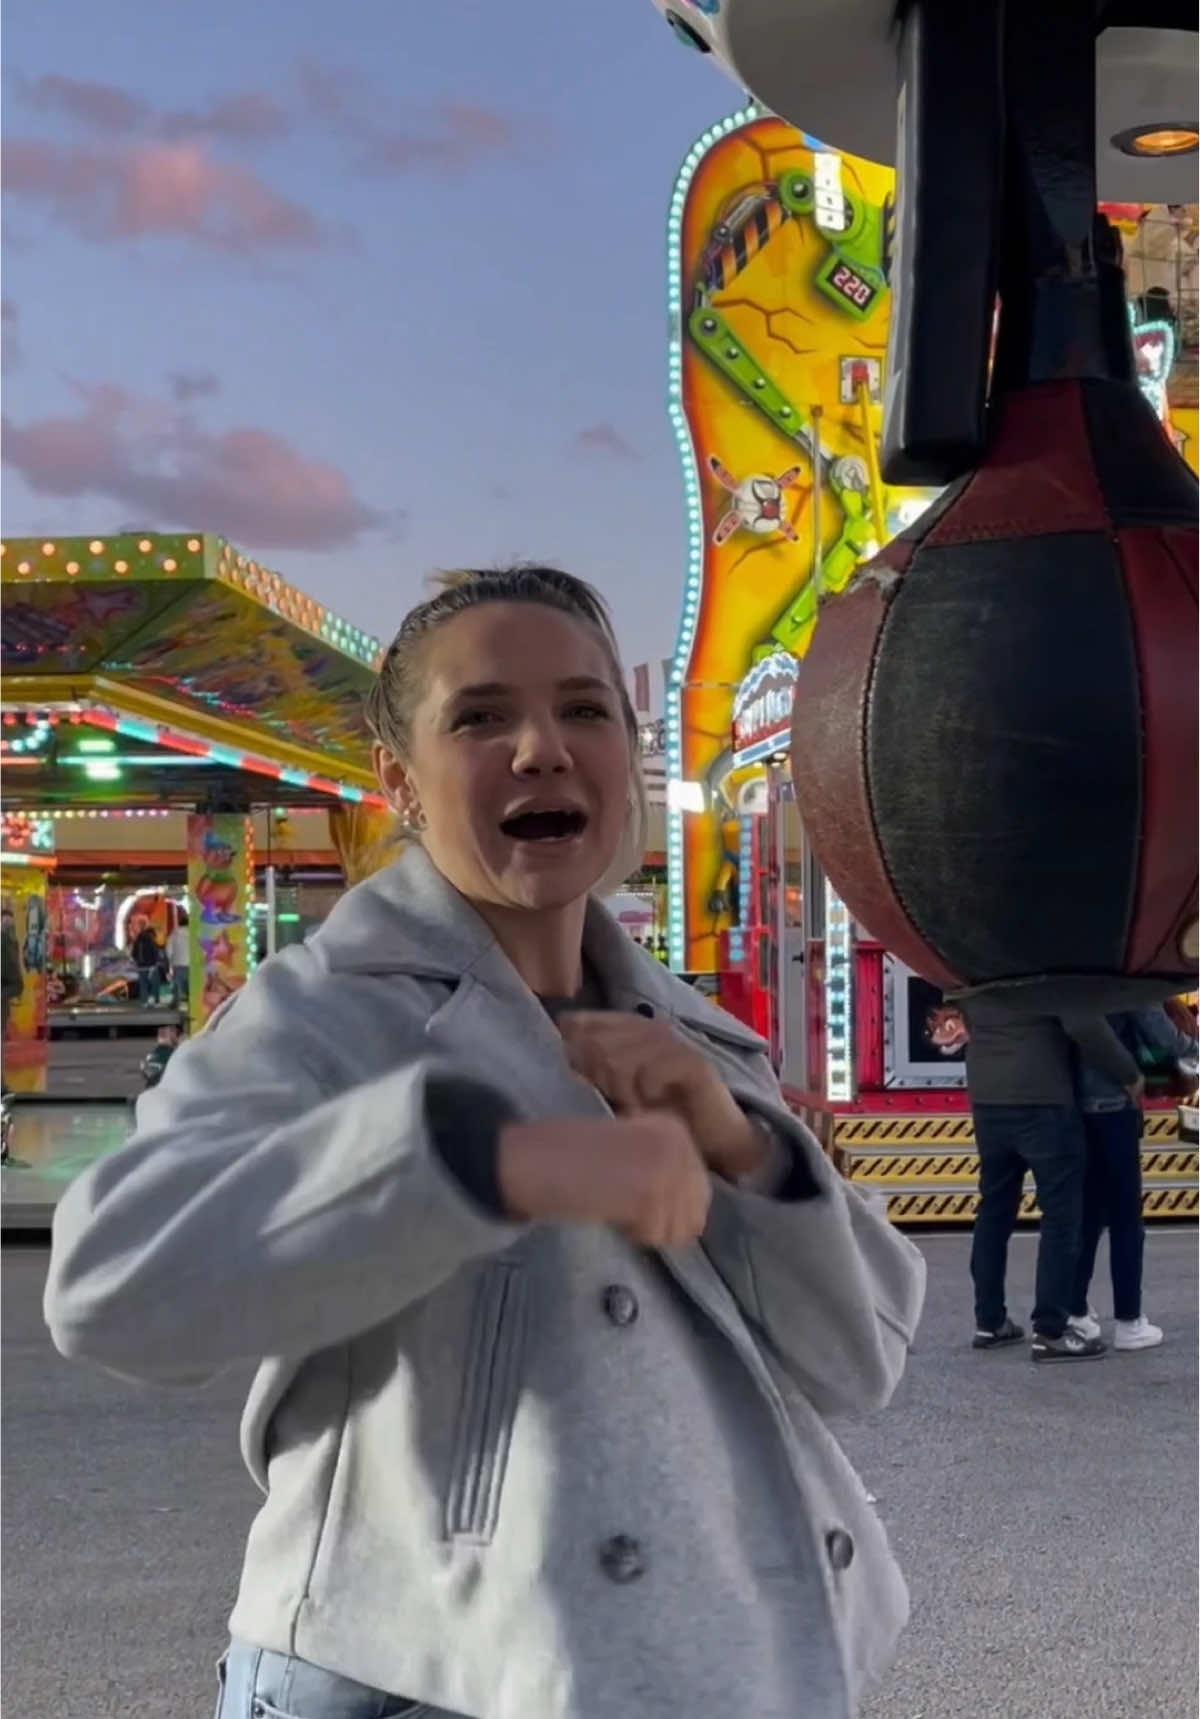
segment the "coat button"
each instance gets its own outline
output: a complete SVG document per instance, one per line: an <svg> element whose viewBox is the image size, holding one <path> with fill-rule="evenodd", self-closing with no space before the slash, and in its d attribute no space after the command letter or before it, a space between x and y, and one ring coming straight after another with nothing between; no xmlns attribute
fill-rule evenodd
<svg viewBox="0 0 1200 1719"><path fill-rule="evenodd" d="M607 1287L603 1294L603 1306L605 1314L614 1325L621 1327L632 1325L638 1317L639 1307L637 1298L633 1291L624 1285L616 1284Z"/></svg>
<svg viewBox="0 0 1200 1719"><path fill-rule="evenodd" d="M825 1540L827 1555L833 1569L838 1572L846 1571L852 1563L855 1553L854 1541L849 1533L842 1529L836 1529L827 1533Z"/></svg>
<svg viewBox="0 0 1200 1719"><path fill-rule="evenodd" d="M603 1543L599 1550L600 1564L607 1577L616 1584L627 1584L637 1580L645 1573L647 1562L639 1541L622 1533L613 1537Z"/></svg>

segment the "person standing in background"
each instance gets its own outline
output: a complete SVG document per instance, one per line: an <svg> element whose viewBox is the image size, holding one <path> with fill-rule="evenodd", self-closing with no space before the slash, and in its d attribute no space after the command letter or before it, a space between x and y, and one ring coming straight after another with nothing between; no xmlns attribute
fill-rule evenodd
<svg viewBox="0 0 1200 1719"><path fill-rule="evenodd" d="M3 1009L3 1038L7 1040L12 1008L23 992L25 981L14 912L6 902L0 913L0 991Z"/></svg>
<svg viewBox="0 0 1200 1719"><path fill-rule="evenodd" d="M1008 1246L1018 1218L1026 1170L1033 1173L1041 1214L1031 1355L1034 1361L1090 1359L1102 1355L1106 1347L1098 1335L1084 1335L1070 1323L1081 1234L1086 1147L1082 1117L1074 1097L1075 1050L1122 1087L1140 1096L1141 1079L1137 1064L1101 1016L1024 1015L992 997L980 996L962 1004L969 1033L966 1067L980 1167L979 1204L970 1256L977 1318L973 1347L987 1350L1023 1340L1025 1331L1008 1316L1005 1295Z"/></svg>
<svg viewBox="0 0 1200 1719"><path fill-rule="evenodd" d="M190 962L190 934L187 914L181 910L177 915L174 926L168 937L166 949L176 1006L186 1012L189 1002Z"/></svg>
<svg viewBox="0 0 1200 1719"><path fill-rule="evenodd" d="M138 972L138 1000L144 1006L157 1006L159 999L163 951L153 927L148 921L144 921L135 936L130 950L131 958Z"/></svg>
<svg viewBox="0 0 1200 1719"><path fill-rule="evenodd" d="M1081 1242L1070 1326L1084 1338L1099 1338L1102 1329L1088 1298L1100 1236L1106 1226L1109 1233L1114 1322L1113 1346L1116 1351L1132 1351L1159 1346L1165 1333L1142 1314L1144 1231L1142 1212L1141 1151L1143 1116L1140 1104L1124 1084L1081 1056L1077 1089L1087 1145ZM1180 1061L1196 1058L1197 1039L1180 1030L1164 1007L1158 1005L1109 1017L1109 1026L1135 1061Z"/></svg>

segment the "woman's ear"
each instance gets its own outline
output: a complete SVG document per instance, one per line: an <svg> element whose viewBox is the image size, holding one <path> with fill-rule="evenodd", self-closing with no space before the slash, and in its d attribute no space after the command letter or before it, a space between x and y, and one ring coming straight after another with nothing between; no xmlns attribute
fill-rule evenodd
<svg viewBox="0 0 1200 1719"><path fill-rule="evenodd" d="M381 788L389 803L404 823L411 822L416 806L416 797L407 766L382 744L377 742L373 747L372 756L374 769Z"/></svg>

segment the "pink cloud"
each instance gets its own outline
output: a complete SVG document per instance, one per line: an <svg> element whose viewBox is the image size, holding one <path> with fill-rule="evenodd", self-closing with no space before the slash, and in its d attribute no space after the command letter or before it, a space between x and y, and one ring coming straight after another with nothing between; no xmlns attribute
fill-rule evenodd
<svg viewBox="0 0 1200 1719"><path fill-rule="evenodd" d="M148 100L116 85L52 74L33 80L18 80L18 90L27 105L41 112L54 112L85 128L112 137L137 133L171 138L219 137L235 143L265 142L285 135L292 124L284 107L266 92L254 90L221 96L198 110L156 110Z"/></svg>
<svg viewBox="0 0 1200 1719"><path fill-rule="evenodd" d="M268 142L285 136L291 128L291 121L285 109L272 97L262 91L248 91L218 99L206 109L198 112L184 111L164 114L159 127L167 137L190 136L208 136L238 143Z"/></svg>
<svg viewBox="0 0 1200 1719"><path fill-rule="evenodd" d="M462 171L472 166L483 156L507 152L516 145L516 127L511 119L492 110L453 102L440 107L433 125L420 131L370 126L360 130L365 147L364 164L372 169L391 172L405 172L423 168L446 172Z"/></svg>
<svg viewBox="0 0 1200 1719"><path fill-rule="evenodd" d="M148 122L152 110L146 101L114 85L52 74L33 80L20 80L18 87L27 104L42 111L55 111L89 128L112 135L132 133Z"/></svg>
<svg viewBox="0 0 1200 1719"><path fill-rule="evenodd" d="M114 150L91 151L32 140L10 140L3 157L4 186L9 195L45 205L59 222L81 236L99 242L152 237L180 237L211 248L241 251L314 249L329 243L332 237L313 212L270 189L256 174L242 167L214 160L198 143L145 143Z"/></svg>
<svg viewBox="0 0 1200 1719"><path fill-rule="evenodd" d="M577 451L587 454L595 454L626 461L637 461L640 457L628 440L610 423L600 422L580 430L574 438L574 445Z"/></svg>
<svg viewBox="0 0 1200 1719"><path fill-rule="evenodd" d="M36 493L61 497L97 497L115 503L146 525L217 532L251 548L329 550L353 544L360 536L396 520L363 502L339 468L306 456L284 438L261 428L239 427L216 433L202 429L176 408L136 397L115 385L76 388L82 402L77 413L4 426L3 457Z"/></svg>
<svg viewBox="0 0 1200 1719"><path fill-rule="evenodd" d="M297 75L301 107L312 120L357 145L357 165L377 173L462 172L484 157L512 152L520 142L521 126L516 118L486 107L460 102L445 102L430 110L420 122L396 126L378 117L386 107L358 72L307 62L300 64Z"/></svg>

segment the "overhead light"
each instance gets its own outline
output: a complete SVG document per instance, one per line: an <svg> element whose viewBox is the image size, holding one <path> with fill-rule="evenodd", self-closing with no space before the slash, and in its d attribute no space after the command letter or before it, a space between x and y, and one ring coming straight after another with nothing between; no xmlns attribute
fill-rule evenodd
<svg viewBox="0 0 1200 1719"><path fill-rule="evenodd" d="M685 813L703 813L706 808L704 785L700 782L672 778L667 781L667 803L670 810Z"/></svg>
<svg viewBox="0 0 1200 1719"><path fill-rule="evenodd" d="M68 753L60 756L59 763L75 766L82 765L90 770L109 765L143 766L157 768L167 767L194 768L214 766L219 762L212 758L204 758L173 752L112 753L102 756L90 755L81 749L79 754Z"/></svg>
<svg viewBox="0 0 1200 1719"><path fill-rule="evenodd" d="M1196 152L1200 144L1200 134L1195 121L1161 123L1139 126L1115 134L1111 140L1114 146L1124 154L1138 158L1168 158Z"/></svg>

